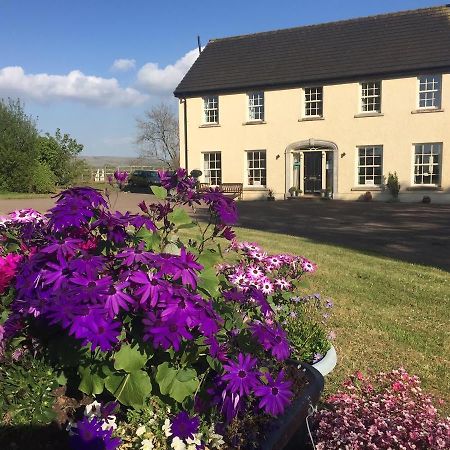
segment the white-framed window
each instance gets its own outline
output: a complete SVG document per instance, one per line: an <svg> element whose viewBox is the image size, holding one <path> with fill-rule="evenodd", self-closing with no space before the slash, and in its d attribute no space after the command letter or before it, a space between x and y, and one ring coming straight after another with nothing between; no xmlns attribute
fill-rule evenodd
<svg viewBox="0 0 450 450"><path fill-rule="evenodd" d="M414 144L414 185L439 185L440 183L442 143L423 143L423 144Z"/></svg>
<svg viewBox="0 0 450 450"><path fill-rule="evenodd" d="M218 96L209 96L204 98L204 123L219 123L219 103Z"/></svg>
<svg viewBox="0 0 450 450"><path fill-rule="evenodd" d="M382 168L383 146L362 146L358 148L358 185L382 185Z"/></svg>
<svg viewBox="0 0 450 450"><path fill-rule="evenodd" d="M372 81L368 82L361 82L361 112L370 112L381 113L381 81Z"/></svg>
<svg viewBox="0 0 450 450"><path fill-rule="evenodd" d="M264 121L264 92L252 92L248 94L248 117L249 121Z"/></svg>
<svg viewBox="0 0 450 450"><path fill-rule="evenodd" d="M323 87L311 87L304 89L305 101L305 117L323 117Z"/></svg>
<svg viewBox="0 0 450 450"><path fill-rule="evenodd" d="M207 152L203 153L204 165L204 177L205 183L212 185L220 185L222 182L222 173L221 156L221 152L216 151L214 152Z"/></svg>
<svg viewBox="0 0 450 450"><path fill-rule="evenodd" d="M251 151L247 151L247 184L253 186L266 186L266 150L253 150Z"/></svg>
<svg viewBox="0 0 450 450"><path fill-rule="evenodd" d="M433 109L431 108L439 109L441 106L441 84L442 79L441 75L424 75L418 77L419 94L418 103L419 108L427 109Z"/></svg>

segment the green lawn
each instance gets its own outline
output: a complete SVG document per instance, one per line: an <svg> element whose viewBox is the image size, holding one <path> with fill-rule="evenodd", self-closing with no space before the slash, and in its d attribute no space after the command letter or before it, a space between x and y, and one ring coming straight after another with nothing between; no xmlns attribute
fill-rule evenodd
<svg viewBox="0 0 450 450"><path fill-rule="evenodd" d="M259 242L269 253L284 252L302 255L318 263L318 271L310 277L312 291L333 298L335 303L332 324L337 334L336 345L339 360L337 368L326 380L326 391L335 391L345 377L357 370L368 371L388 370L402 366L412 373L421 376L424 388L449 402L443 409L450 410L450 274L430 267L415 265L335 246L317 243L303 238L245 229L236 229L239 239Z"/></svg>

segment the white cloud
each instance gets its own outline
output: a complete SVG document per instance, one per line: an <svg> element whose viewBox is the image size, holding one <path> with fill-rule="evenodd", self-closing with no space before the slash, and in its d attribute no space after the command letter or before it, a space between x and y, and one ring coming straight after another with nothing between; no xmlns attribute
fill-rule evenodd
<svg viewBox="0 0 450 450"><path fill-rule="evenodd" d="M138 86L152 94L161 95L168 94L172 92L198 57L199 53L198 49L194 49L185 54L182 58L178 59L174 64L170 64L161 69L158 63L151 62L146 64L139 70L137 75L138 81Z"/></svg>
<svg viewBox="0 0 450 450"><path fill-rule="evenodd" d="M81 102L87 104L93 104L105 106L130 106L139 104L147 100L148 96L133 88L128 87L122 88L115 78L106 78L85 75L80 70L74 70L65 75L53 75L45 73L35 74L26 74L21 66L11 66L0 69L0 96L18 96L26 98L42 103L65 100Z"/></svg>
<svg viewBox="0 0 450 450"><path fill-rule="evenodd" d="M136 64L136 63L135 59L127 59L119 58L121 59L116 59L113 63L111 67L111 70L116 71L128 71L135 68Z"/></svg>

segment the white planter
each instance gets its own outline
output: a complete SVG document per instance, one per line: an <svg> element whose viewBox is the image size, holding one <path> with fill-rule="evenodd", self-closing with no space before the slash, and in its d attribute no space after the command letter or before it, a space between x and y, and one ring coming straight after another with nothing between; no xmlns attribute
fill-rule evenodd
<svg viewBox="0 0 450 450"><path fill-rule="evenodd" d="M335 367L337 363L337 354L335 349L332 344L331 347L322 359L316 363L312 365L317 370L324 376L330 373Z"/></svg>

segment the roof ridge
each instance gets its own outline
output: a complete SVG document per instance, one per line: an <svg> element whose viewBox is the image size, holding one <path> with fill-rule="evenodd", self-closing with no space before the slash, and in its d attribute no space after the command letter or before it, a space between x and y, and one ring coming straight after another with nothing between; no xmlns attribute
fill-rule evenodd
<svg viewBox="0 0 450 450"><path fill-rule="evenodd" d="M434 11L443 10L448 7L450 12L450 4L445 4L438 6L433 6L421 8L404 10L395 12L386 13L382 13L371 15L352 18L332 21L314 24L304 25L265 31L245 34L218 38L213 38L209 40L210 43L227 40L234 40L256 36L279 33L280 32L291 31L295 30L340 24L345 24L351 22L357 22L369 19L376 19L381 17L394 16L400 16L415 12Z"/></svg>

